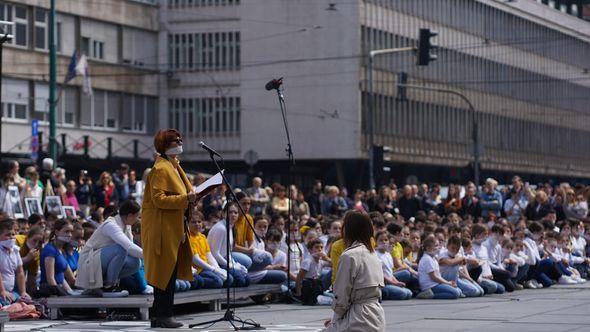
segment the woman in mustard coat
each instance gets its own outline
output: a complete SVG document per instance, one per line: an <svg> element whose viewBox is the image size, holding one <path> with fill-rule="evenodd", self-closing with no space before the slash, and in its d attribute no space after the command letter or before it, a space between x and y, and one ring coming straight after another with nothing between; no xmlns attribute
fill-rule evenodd
<svg viewBox="0 0 590 332"><path fill-rule="evenodd" d="M198 196L193 191L192 186L176 157L182 153L182 136L175 128L158 131L154 139L154 147L159 154L149 175L146 182L142 212L142 226L141 237L144 255L146 279L154 288L154 303L153 301L151 327L178 328L183 324L174 320L173 315L174 292L176 279L192 281L192 273L191 268L192 252L187 236L184 221L184 214L189 205L196 203Z"/></svg>

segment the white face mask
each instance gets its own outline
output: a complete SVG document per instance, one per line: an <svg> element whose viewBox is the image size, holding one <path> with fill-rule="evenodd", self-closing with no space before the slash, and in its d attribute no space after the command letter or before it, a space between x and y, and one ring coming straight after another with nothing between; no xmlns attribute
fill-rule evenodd
<svg viewBox="0 0 590 332"><path fill-rule="evenodd" d="M436 248L438 249L435 249L431 251L428 252L429 255L433 257L438 255L440 251L440 249Z"/></svg>
<svg viewBox="0 0 590 332"><path fill-rule="evenodd" d="M391 247L389 244L382 243L378 243L377 248L381 250L383 250L387 252L390 251Z"/></svg>
<svg viewBox="0 0 590 332"><path fill-rule="evenodd" d="M278 244L276 243L267 243L267 248L272 251L274 251L278 249Z"/></svg>
<svg viewBox="0 0 590 332"><path fill-rule="evenodd" d="M503 249L503 255L505 258L509 257L509 256L511 252L511 250L507 249Z"/></svg>
<svg viewBox="0 0 590 332"><path fill-rule="evenodd" d="M71 236L57 236L56 239L61 242L64 243L69 243L71 240Z"/></svg>
<svg viewBox="0 0 590 332"><path fill-rule="evenodd" d="M498 237L495 235L493 235L489 237L490 241L494 246L498 244Z"/></svg>
<svg viewBox="0 0 590 332"><path fill-rule="evenodd" d="M11 249L15 246L16 240L14 239L7 239L9 240L0 241L0 245L7 249Z"/></svg>
<svg viewBox="0 0 590 332"><path fill-rule="evenodd" d="M264 231L258 230L256 229L255 231L256 235L262 239L264 239L266 233Z"/></svg>
<svg viewBox="0 0 590 332"><path fill-rule="evenodd" d="M183 147L184 146L180 145L175 147L167 149L165 153L165 154L169 156L172 155L179 155L183 153Z"/></svg>

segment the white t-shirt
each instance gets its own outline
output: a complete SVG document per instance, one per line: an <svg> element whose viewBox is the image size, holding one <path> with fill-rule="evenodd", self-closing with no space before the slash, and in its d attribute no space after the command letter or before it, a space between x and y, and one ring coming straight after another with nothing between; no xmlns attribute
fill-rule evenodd
<svg viewBox="0 0 590 332"><path fill-rule="evenodd" d="M15 282L16 271L18 267L23 265L18 246L14 246L12 250L9 250L3 247L0 247L0 271L2 278L3 285L5 290L10 292L14 290Z"/></svg>
<svg viewBox="0 0 590 332"><path fill-rule="evenodd" d="M323 267L329 263L327 262L322 260L316 261L310 254L309 256L305 258L301 264L301 269L307 271L305 275L305 279L315 279L319 278Z"/></svg>
<svg viewBox="0 0 590 332"><path fill-rule="evenodd" d="M489 260L488 252L487 248L483 245L477 244L478 243L473 243L472 247L473 249L473 253L477 259L478 259L483 262L482 269L481 277L493 276L492 275L492 273Z"/></svg>
<svg viewBox="0 0 590 332"><path fill-rule="evenodd" d="M376 251L378 257L382 263L382 268L384 276L387 277L391 278L393 275L393 268L394 266L393 259L390 252L383 252Z"/></svg>
<svg viewBox="0 0 590 332"><path fill-rule="evenodd" d="M440 268L440 274L445 280L450 281L457 281L458 277L459 270L462 266L458 264L456 265L441 265ZM448 259L453 259L458 257L462 257L460 253L457 253L457 255L453 257L451 257L447 249L445 249L440 251L439 259L447 258Z"/></svg>
<svg viewBox="0 0 590 332"><path fill-rule="evenodd" d="M436 259L430 256L429 254L425 253L420 260L418 268L418 272L420 287L422 291L427 290L438 285L439 283L431 279L429 273L434 271L436 275L440 276L440 272L439 265Z"/></svg>
<svg viewBox="0 0 590 332"><path fill-rule="evenodd" d="M538 261L542 260L541 259L539 251L539 248L535 240L531 238L527 237L528 238L525 238L523 242L525 246L526 250L526 254L528 257L528 259L526 263L530 265L535 265Z"/></svg>
<svg viewBox="0 0 590 332"><path fill-rule="evenodd" d="M286 254L282 251L281 250L277 250L274 257L273 256L271 265L277 265L286 266L287 264L287 258Z"/></svg>
<svg viewBox="0 0 590 332"><path fill-rule="evenodd" d="M572 245L572 252L584 257L586 256L585 253L586 241L582 235L577 238L573 236L570 236L570 240Z"/></svg>

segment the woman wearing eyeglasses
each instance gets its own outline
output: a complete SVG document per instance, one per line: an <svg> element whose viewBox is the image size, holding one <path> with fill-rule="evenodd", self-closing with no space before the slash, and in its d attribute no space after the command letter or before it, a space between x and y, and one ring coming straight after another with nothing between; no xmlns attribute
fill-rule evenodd
<svg viewBox="0 0 590 332"><path fill-rule="evenodd" d="M143 247L146 279L154 288L154 299L151 316L151 327L178 328L184 325L173 319L173 310L175 283L177 278L183 280L192 281L193 277L191 268L192 256L190 244L187 238L187 229L185 225L185 212L190 205L195 205L199 197L193 190L191 183L179 163L177 156L183 153L182 135L176 129L167 129L158 131L154 139L154 146L158 154L155 162L146 180L142 212L142 223L141 239Z"/></svg>

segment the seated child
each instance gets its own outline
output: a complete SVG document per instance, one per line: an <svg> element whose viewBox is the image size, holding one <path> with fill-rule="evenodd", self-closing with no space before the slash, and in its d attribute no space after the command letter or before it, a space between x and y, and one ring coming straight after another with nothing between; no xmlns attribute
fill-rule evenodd
<svg viewBox="0 0 590 332"><path fill-rule="evenodd" d="M405 288L405 283L397 280L393 274L393 259L391 255L391 246L389 243L389 234L385 231L381 231L376 234L377 244L376 251L377 255L382 262L382 266L385 284L384 288L382 290L382 300L407 300L412 297L412 293L409 289Z"/></svg>
<svg viewBox="0 0 590 332"><path fill-rule="evenodd" d="M250 279L251 283L270 284L280 284L286 281L287 276L285 271L267 268L272 264L272 256L269 252L265 250L265 240L269 225L269 219L265 216L261 215L256 217L254 220L254 231L258 238L254 237L253 250L252 257L253 265L261 265L263 269L256 271L249 271L248 275ZM270 264L261 264L262 262L266 262Z"/></svg>
<svg viewBox="0 0 590 332"><path fill-rule="evenodd" d="M448 239L447 248L441 251L439 258L440 271L443 278L448 281L454 281L462 292L467 297L478 297L484 295L484 290L469 275L466 271L465 266L468 260L460 253L461 249L461 237L454 235Z"/></svg>
<svg viewBox="0 0 590 332"><path fill-rule="evenodd" d="M491 268L489 254L487 247L484 244L487 238L487 227L482 224L476 224L472 226L472 251L474 255L480 262L482 270L480 277L478 281L487 294L493 293L502 294L506 291L505 287L500 283L494 280L494 276Z"/></svg>
<svg viewBox="0 0 590 332"><path fill-rule="evenodd" d="M191 289L205 288L206 289L221 288L228 277L226 270L220 268L217 262L211 252L207 239L203 233L204 227L204 217L201 212L195 211L189 224L189 240L193 254L193 273L194 279L190 286ZM230 285L233 281L230 275Z"/></svg>
<svg viewBox="0 0 590 332"><path fill-rule="evenodd" d="M419 262L418 273L421 292L418 297L421 298L448 299L456 299L460 297L461 291L454 281L448 281L441 277L438 261L438 256L440 249L439 240L432 235L425 238L422 244L421 256Z"/></svg>
<svg viewBox="0 0 590 332"><path fill-rule="evenodd" d="M5 306L15 302L20 298L30 300L30 297L26 291L25 277L22 260L15 239L16 233L14 229L14 221L10 219L0 221L0 272L1 276L0 281L0 305Z"/></svg>
<svg viewBox="0 0 590 332"><path fill-rule="evenodd" d="M296 280L296 294L301 296L302 304L307 305L313 305L317 303L317 296L322 294L324 290L323 290L320 279L320 274L324 266L331 264L330 258L323 252L323 243L317 238L309 241L307 245L310 254L303 261Z"/></svg>

